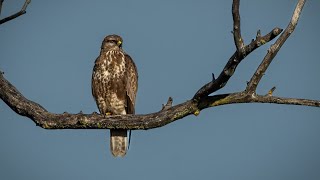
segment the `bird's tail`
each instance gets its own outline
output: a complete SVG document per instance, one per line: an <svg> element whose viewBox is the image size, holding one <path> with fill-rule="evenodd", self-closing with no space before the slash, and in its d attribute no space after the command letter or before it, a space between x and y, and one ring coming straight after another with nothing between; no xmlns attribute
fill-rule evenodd
<svg viewBox="0 0 320 180"><path fill-rule="evenodd" d="M128 141L127 134L127 130L110 130L110 149L113 156L118 157L124 157L126 154L128 147Z"/></svg>

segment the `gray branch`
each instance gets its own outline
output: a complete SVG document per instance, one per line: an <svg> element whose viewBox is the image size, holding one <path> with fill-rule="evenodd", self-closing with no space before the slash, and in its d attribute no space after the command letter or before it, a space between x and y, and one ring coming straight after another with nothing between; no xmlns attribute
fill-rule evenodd
<svg viewBox="0 0 320 180"><path fill-rule="evenodd" d="M276 41L269 49L266 55L254 74L248 84L246 90L250 93L255 93L257 87L264 74L274 58L277 54L282 46L288 38L293 32L294 31L299 19L301 12L306 0L299 0L297 4L290 22L289 23L287 27L284 31Z"/></svg>

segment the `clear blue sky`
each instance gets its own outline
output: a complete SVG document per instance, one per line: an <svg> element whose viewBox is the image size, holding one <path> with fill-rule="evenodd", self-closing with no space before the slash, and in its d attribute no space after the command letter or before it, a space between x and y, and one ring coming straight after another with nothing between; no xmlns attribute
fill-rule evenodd
<svg viewBox="0 0 320 180"><path fill-rule="evenodd" d="M134 58L139 71L139 85L136 112L142 114L158 111L170 95L174 98L174 104L186 101L205 83L211 79L211 73L219 74L225 64L235 49L231 32L232 28L231 1L191 1L159 1L139 0L135 1L79 0L60 1L32 0L26 14L0 26L0 69L5 72L5 77L12 83L28 98L40 104L48 110L55 113L77 113L81 110L85 113L91 113L98 110L91 95L91 74L94 61L99 54L101 42L106 35L115 33L124 37L124 50ZM269 104L244 104L222 106L205 110L197 117L191 116L158 129L134 131L130 151L124 159L113 158L109 151L109 135L107 130L45 130L38 127L29 119L17 115L0 100L0 179L44 179L48 180L127 179L155 180L174 179L191 180L195 179L246 180L320 179L320 108ZM320 38L319 34L320 2L316 0L310 0L306 4L296 30L283 47L266 73L258 89L259 93L264 94L273 86L278 87L274 93L278 96L319 99ZM264 35L275 27L285 28L292 14L296 0L270 1L242 1L240 9L242 24L242 32L246 43L250 42L259 28ZM226 87L216 93L242 91L271 44L269 43L248 56L240 65ZM23 0L8 0L3 3L2 18L19 10L23 4Z"/></svg>

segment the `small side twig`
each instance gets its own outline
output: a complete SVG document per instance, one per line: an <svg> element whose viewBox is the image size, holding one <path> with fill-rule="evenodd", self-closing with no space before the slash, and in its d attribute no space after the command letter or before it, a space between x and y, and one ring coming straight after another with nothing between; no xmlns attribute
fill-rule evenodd
<svg viewBox="0 0 320 180"><path fill-rule="evenodd" d="M0 20L0 24L6 23L7 22L20 16L26 13L26 9L28 5L31 1L32 0L26 0L21 10L18 12L12 15ZM1 13L1 9L3 0L0 0L1 1L0 4L1 2L0 7L0 11Z"/></svg>
<svg viewBox="0 0 320 180"><path fill-rule="evenodd" d="M172 107L173 100L172 97L169 97L167 102L166 105L162 104L162 110L161 111L167 110L168 109Z"/></svg>
<svg viewBox="0 0 320 180"><path fill-rule="evenodd" d="M274 91L275 91L276 87L275 86L273 87L269 90L267 94L268 96L272 96Z"/></svg>

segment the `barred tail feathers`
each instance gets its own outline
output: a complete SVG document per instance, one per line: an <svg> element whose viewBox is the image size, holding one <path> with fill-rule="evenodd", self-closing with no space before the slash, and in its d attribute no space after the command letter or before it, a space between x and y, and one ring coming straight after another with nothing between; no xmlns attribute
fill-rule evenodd
<svg viewBox="0 0 320 180"><path fill-rule="evenodd" d="M128 147L128 143L127 130L110 130L110 148L111 152L114 157L124 157L126 154Z"/></svg>

